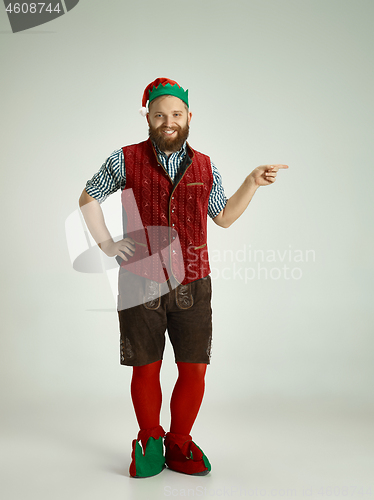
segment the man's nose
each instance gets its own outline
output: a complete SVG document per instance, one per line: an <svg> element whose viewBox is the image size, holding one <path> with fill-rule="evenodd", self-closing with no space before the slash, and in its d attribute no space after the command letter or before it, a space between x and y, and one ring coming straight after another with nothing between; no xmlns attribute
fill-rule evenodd
<svg viewBox="0 0 374 500"><path fill-rule="evenodd" d="M165 119L165 125L167 126L171 126L171 125L173 121L173 117L171 116L166 116Z"/></svg>

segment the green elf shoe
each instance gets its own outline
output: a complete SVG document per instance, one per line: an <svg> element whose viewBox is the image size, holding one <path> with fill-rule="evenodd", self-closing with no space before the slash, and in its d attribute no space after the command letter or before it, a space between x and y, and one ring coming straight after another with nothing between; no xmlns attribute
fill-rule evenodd
<svg viewBox="0 0 374 500"><path fill-rule="evenodd" d="M137 439L134 439L132 443L132 452L131 456L132 460L129 471L131 477L140 478L150 477L159 474L165 467L165 459L163 451L163 438L165 435L165 430L160 426L149 429L144 429L139 431Z"/></svg>

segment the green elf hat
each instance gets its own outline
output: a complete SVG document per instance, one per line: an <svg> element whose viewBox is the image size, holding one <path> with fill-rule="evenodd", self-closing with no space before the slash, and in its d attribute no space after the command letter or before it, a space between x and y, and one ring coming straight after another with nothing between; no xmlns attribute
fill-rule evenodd
<svg viewBox="0 0 374 500"><path fill-rule="evenodd" d="M178 83L172 80L165 78L158 78L148 85L145 89L143 94L142 103L142 107L139 111L142 116L146 116L147 112L146 104L148 100L150 104L150 102L160 96L165 95L171 95L177 97L183 101L188 107L188 90L184 90Z"/></svg>

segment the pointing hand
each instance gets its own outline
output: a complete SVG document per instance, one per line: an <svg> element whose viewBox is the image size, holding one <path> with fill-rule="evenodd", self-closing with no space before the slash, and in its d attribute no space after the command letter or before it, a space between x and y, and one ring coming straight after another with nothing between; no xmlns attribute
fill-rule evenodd
<svg viewBox="0 0 374 500"><path fill-rule="evenodd" d="M249 174L252 178L257 186L264 186L269 185L275 182L277 173L279 169L285 169L289 168L288 165L280 164L273 164L271 165L263 165L256 168Z"/></svg>

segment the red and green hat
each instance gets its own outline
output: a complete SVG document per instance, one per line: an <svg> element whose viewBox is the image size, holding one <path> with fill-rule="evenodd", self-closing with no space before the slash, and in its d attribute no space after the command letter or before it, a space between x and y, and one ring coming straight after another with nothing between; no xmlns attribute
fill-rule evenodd
<svg viewBox="0 0 374 500"><path fill-rule="evenodd" d="M158 78L148 85L145 89L143 94L142 103L142 107L140 110L141 115L146 117L147 111L146 104L159 97L163 95L171 95L177 97L183 101L188 107L188 90L184 90L178 83L172 80L165 78Z"/></svg>

